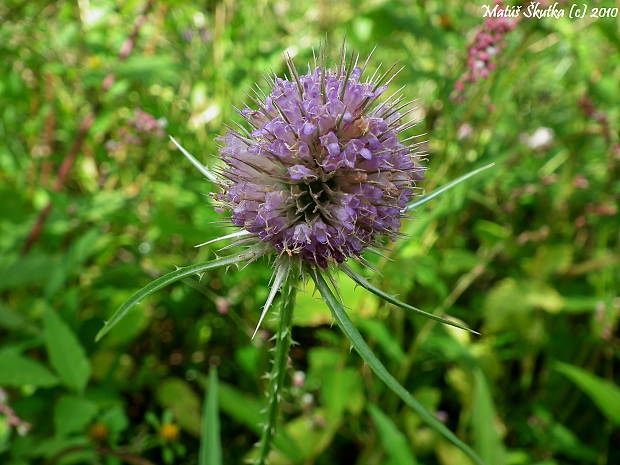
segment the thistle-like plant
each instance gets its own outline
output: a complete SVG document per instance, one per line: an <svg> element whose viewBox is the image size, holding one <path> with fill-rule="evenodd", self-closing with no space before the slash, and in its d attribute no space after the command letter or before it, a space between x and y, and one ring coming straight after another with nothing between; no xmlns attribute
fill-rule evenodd
<svg viewBox="0 0 620 465"><path fill-rule="evenodd" d="M363 256L363 252L380 253L382 237L396 240L403 216L445 190L484 169L474 171L430 195L416 198L416 182L424 179L424 169L412 138L400 140L399 135L414 125L416 121L406 120L412 103L395 94L380 102L380 98L398 72L393 67L383 74L376 71L366 81L362 77L368 63L359 64L356 54L347 55L343 44L339 61L328 68L324 46L305 75L300 75L289 57L285 58L290 74L288 80L268 75L269 92L265 94L258 86L251 97L254 107L238 110L246 123L218 138L223 167L215 173L203 165L172 139L184 155L221 191L212 195L218 209L231 212L231 222L239 231L204 243L235 239L227 248L237 246L246 247L243 252L174 271L154 281L139 291L120 307L97 336L102 337L136 304L146 296L175 281L221 266L251 262L265 255L274 257L271 288L256 327L260 327L278 292L282 294L277 326L274 362L271 374L265 420L254 464L265 464L276 429L279 403L283 392L297 287L300 280L311 279L351 344L376 374L429 425L466 453L478 464L483 463L477 455L410 395L385 368L366 344L346 313L344 303L338 298L332 273L341 270L358 284L394 305L444 323L468 330L455 322L425 312L398 300L375 287L345 262L350 259L371 267Z"/></svg>

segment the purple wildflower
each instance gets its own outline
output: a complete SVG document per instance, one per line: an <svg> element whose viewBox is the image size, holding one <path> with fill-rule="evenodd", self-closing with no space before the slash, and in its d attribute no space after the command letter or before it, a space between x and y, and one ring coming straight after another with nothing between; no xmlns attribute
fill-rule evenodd
<svg viewBox="0 0 620 465"><path fill-rule="evenodd" d="M455 98L464 92L466 85L488 77L490 72L495 69L497 57L506 46L505 35L511 31L516 27L518 21L518 17L513 17L511 7L501 6L502 1L496 0L494 9L495 13L484 21L483 25L477 28L473 42L469 47L467 63L469 71L463 74L460 79L456 82L455 87L456 93L451 97Z"/></svg>
<svg viewBox="0 0 620 465"><path fill-rule="evenodd" d="M318 63L303 76L298 75L290 58L287 63L292 79L268 78L271 88L269 95L255 92L257 109L245 108L239 112L252 129L231 130L217 140L225 144L219 150L226 165L222 173L225 180L219 183L225 193L213 196L232 212L232 223L254 236L245 241L258 240L271 246L265 248L326 268L329 263L341 263L349 257L357 257L369 246L376 244L382 236L396 238L407 204L414 195L415 181L423 180L423 169L413 148L398 140L399 133L413 126L414 122L402 122L401 110L411 103L402 104L402 97L378 103L392 78L386 81L387 74L374 76L362 83L361 77L367 62L361 68L352 54L348 62L343 50L340 62L334 69L325 67L324 49Z"/></svg>

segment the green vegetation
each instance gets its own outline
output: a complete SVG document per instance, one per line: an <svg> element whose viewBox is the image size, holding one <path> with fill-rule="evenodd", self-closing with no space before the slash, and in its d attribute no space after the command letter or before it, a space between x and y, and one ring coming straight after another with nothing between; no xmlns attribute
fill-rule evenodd
<svg viewBox="0 0 620 465"><path fill-rule="evenodd" d="M263 73L289 74L282 54L290 54L301 72L327 33L329 56L336 57L344 34L350 47L365 57L376 47L368 69L399 63L405 68L390 85L389 95L401 87L406 99L417 99L419 124L402 136L423 135L428 169L419 193L430 194L469 172L496 164L435 197L421 198L402 228L407 237L385 244L384 256L364 255L380 274L352 262L335 277L344 308L321 277L313 275L296 295L290 358L270 464L380 464L469 465L475 462L422 419L426 408L488 465L611 465L620 463L620 128L620 39L618 18L567 18L571 5L562 3L564 18L519 18L483 64L489 75L471 82L468 55L485 21L480 4L456 2L357 1L341 2L116 0L56 2L6 0L0 6L0 404L0 463L9 465L118 464L236 464L255 457L266 410L279 296L254 340L252 336L269 292L272 264L261 259L237 270L239 248L219 252L227 241L193 247L234 231L205 195L218 189L180 153L168 134L210 169L219 165L215 136L226 132L225 124L242 121L232 107L254 106L246 94L255 83L266 89ZM173 271L175 283L130 301L135 292ZM479 332L479 336L411 312L411 306ZM124 314L99 341L94 338L125 301ZM398 297L409 306L390 305L363 287ZM405 388L397 396L383 381L392 377ZM229 268L200 266L218 256ZM587 6L615 7L610 1ZM328 304L318 299L320 287Z"/></svg>

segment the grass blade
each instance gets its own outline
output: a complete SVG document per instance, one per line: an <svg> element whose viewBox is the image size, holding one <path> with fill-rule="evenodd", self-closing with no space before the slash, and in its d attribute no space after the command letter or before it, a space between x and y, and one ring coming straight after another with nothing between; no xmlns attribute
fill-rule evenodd
<svg viewBox="0 0 620 465"><path fill-rule="evenodd" d="M237 263L250 258L254 255L247 252L244 254L230 256L191 266L180 268L153 281L132 295L128 300L124 302L98 333L95 339L97 342L116 325L126 315L129 310L147 296L168 285L189 276L203 272L207 270Z"/></svg>
<svg viewBox="0 0 620 465"><path fill-rule="evenodd" d="M406 206L405 211L406 212L413 210L433 199L441 194L446 191L481 172L494 166L495 162L475 170L465 175L460 177L453 181L445 185L429 194L422 197L410 203Z"/></svg>
<svg viewBox="0 0 620 465"><path fill-rule="evenodd" d="M439 433L461 450L478 465L485 465L481 458L468 446L458 438L431 413L412 397L409 393L388 371L367 345L348 316L343 306L334 295L318 270L310 268L309 272L323 298L329 307L335 319L353 347L379 378L410 407L414 410L427 425Z"/></svg>
<svg viewBox="0 0 620 465"><path fill-rule="evenodd" d="M495 465L506 465L506 459L503 441L496 427L496 419L497 415L492 396L485 376L480 368L476 368L474 371L475 390L474 388L474 403L472 415L472 424L474 436L474 445L476 450L484 460Z"/></svg>
<svg viewBox="0 0 620 465"><path fill-rule="evenodd" d="M418 463L411 449L407 438L386 414L381 411L379 407L373 404L368 404L367 409L374 421L382 443L393 464L404 465L417 465Z"/></svg>
<svg viewBox="0 0 620 465"><path fill-rule="evenodd" d="M381 298L399 307L419 314L427 318L465 330L477 335L480 335L480 333L447 319L442 318L431 313L426 312L417 308L402 302L378 288L374 286L367 280L344 263L340 265L340 269L359 285Z"/></svg>
<svg viewBox="0 0 620 465"><path fill-rule="evenodd" d="M199 465L222 465L222 453L220 437L220 426L218 396L218 382L217 367L211 366L209 374L209 379L208 388L206 391L201 424L201 437L199 457Z"/></svg>
<svg viewBox="0 0 620 465"><path fill-rule="evenodd" d="M559 362L554 363L554 369L565 376L578 386L584 393L586 393L603 414L616 426L620 426L620 388L604 378L599 377L579 367L570 364Z"/></svg>

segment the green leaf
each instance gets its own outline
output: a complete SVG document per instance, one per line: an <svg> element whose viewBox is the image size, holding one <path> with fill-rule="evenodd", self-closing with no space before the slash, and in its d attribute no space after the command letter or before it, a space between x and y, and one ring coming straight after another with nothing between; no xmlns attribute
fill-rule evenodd
<svg viewBox="0 0 620 465"><path fill-rule="evenodd" d="M19 312L11 309L0 302L0 327L13 332L23 331L32 334L37 334L41 331L37 327L33 325Z"/></svg>
<svg viewBox="0 0 620 465"><path fill-rule="evenodd" d="M164 82L171 83L178 82L179 79L178 66L173 56L167 55L141 56L137 55L128 57L124 62L115 63L114 68L119 80L122 78L127 78L138 82L145 83L159 82L163 80Z"/></svg>
<svg viewBox="0 0 620 465"><path fill-rule="evenodd" d="M200 401L198 396L186 381L178 378L169 378L163 380L159 385L156 392L156 396L158 401L163 407L171 409L179 426L196 437L200 437Z"/></svg>
<svg viewBox="0 0 620 465"><path fill-rule="evenodd" d="M488 329L492 331L500 331L506 329L516 329L526 334L532 330L533 310L540 308L550 313L557 313L561 311L564 305L564 298L552 287L543 281L527 280L516 280L509 278L505 278L488 291L483 306L483 312Z"/></svg>
<svg viewBox="0 0 620 465"><path fill-rule="evenodd" d="M492 163L490 164L475 170L463 176L462 176L451 182L434 191L430 194L424 196L414 201L410 202L407 206L405 211L410 211L415 209L435 198L453 187L483 171L492 167L496 164Z"/></svg>
<svg viewBox="0 0 620 465"><path fill-rule="evenodd" d="M409 445L406 437L397 427L389 417L384 413L375 404L368 404L367 408L375 423L382 442L390 458L390 463L397 465L415 465L418 463Z"/></svg>
<svg viewBox="0 0 620 465"><path fill-rule="evenodd" d="M65 322L51 309L46 309L44 319L44 325L45 343L51 365L59 375L63 383L68 387L82 393L90 377L91 369L89 361L82 346L79 342L76 336Z"/></svg>
<svg viewBox="0 0 620 465"><path fill-rule="evenodd" d="M24 386L45 387L50 387L58 384L58 379L53 373L41 364L29 358L13 352L5 351L0 352L0 386L9 386L20 387Z"/></svg>
<svg viewBox="0 0 620 465"><path fill-rule="evenodd" d="M58 257L48 255L40 253L33 253L25 256L21 256L0 272L0 291L6 289L15 289L37 285L48 280L58 265L60 261Z"/></svg>
<svg viewBox="0 0 620 465"><path fill-rule="evenodd" d="M554 366L555 370L563 374L576 384L582 390L587 394L605 416L613 423L617 426L620 426L620 389L612 383L573 365L560 362L556 362Z"/></svg>
<svg viewBox="0 0 620 465"><path fill-rule="evenodd" d="M95 416L98 410L97 405L93 402L76 396L68 395L64 395L57 400L54 409L54 423L57 435L62 436L77 432L84 432L85 428Z"/></svg>
<svg viewBox="0 0 620 465"><path fill-rule="evenodd" d="M357 318L355 320L361 331L377 341L380 347L385 354L398 363L402 363L406 360L406 355L397 341L383 322L375 319Z"/></svg>
<svg viewBox="0 0 620 465"><path fill-rule="evenodd" d="M218 398L221 410L234 419L245 425L256 434L262 433L261 423L263 419L261 412L263 406L260 402L235 388L223 382L218 382ZM282 430L278 430L273 440L274 446L283 453L295 463L300 463L304 459L296 445Z"/></svg>
<svg viewBox="0 0 620 465"><path fill-rule="evenodd" d="M199 465L222 465L222 452L220 438L220 426L218 396L218 383L217 368L213 366L210 368L208 389L206 391L201 429L201 439L199 457Z"/></svg>
<svg viewBox="0 0 620 465"><path fill-rule="evenodd" d="M261 403L257 400L229 385L223 382L218 382L218 398L221 410L237 421L249 427L256 432L260 431L259 424L262 418L261 411L262 407Z"/></svg>
<svg viewBox="0 0 620 465"><path fill-rule="evenodd" d="M309 272L322 296L330 309L339 326L357 352L379 378L425 421L427 425L442 435L465 453L479 465L486 464L476 454L473 450L459 439L448 429L431 413L427 410L409 394L387 370L367 345L348 316L343 306L336 298L318 270L310 268Z"/></svg>
<svg viewBox="0 0 620 465"><path fill-rule="evenodd" d="M346 407L351 400L359 391L362 383L355 369L351 367L334 367L333 369L325 371L322 375L321 390L321 396L323 403L327 410L329 418L332 422L340 422L344 413Z"/></svg>
<svg viewBox="0 0 620 465"><path fill-rule="evenodd" d="M479 336L479 333L453 321L445 319L402 302L378 288L374 286L367 280L356 272L346 264L341 264L340 269L358 284L374 294L399 307L419 314L427 318L449 325L471 332Z"/></svg>
<svg viewBox="0 0 620 465"><path fill-rule="evenodd" d="M495 425L497 416L490 391L486 380L483 373L479 368L474 371L475 387L474 400L472 412L472 422L475 441L475 447L482 459L489 463L496 465L503 465L506 463L504 446Z"/></svg>
<svg viewBox="0 0 620 465"><path fill-rule="evenodd" d="M109 431L109 438L108 440L110 444L114 444L118 442L119 438L124 431L128 428L130 423L128 418L122 405L115 405L99 415L99 420L107 426Z"/></svg>
<svg viewBox="0 0 620 465"><path fill-rule="evenodd" d="M176 271L167 274L155 280L135 293L126 301L119 308L112 317L99 332L96 337L97 342L126 315L129 310L147 296L172 283L192 275L198 274L207 270L223 266L234 264L244 260L252 258L253 251L249 250L240 255L234 255L199 264L177 269Z"/></svg>

